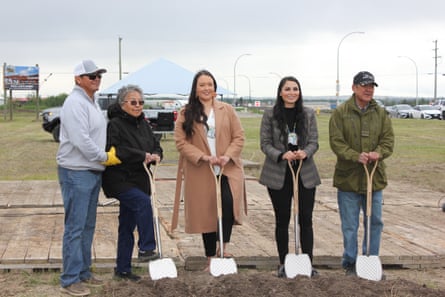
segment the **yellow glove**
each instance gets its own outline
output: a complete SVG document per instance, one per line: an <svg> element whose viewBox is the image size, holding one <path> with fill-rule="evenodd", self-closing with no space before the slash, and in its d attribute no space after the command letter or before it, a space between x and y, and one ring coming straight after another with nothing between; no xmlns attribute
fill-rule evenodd
<svg viewBox="0 0 445 297"><path fill-rule="evenodd" d="M122 163L120 159L116 156L116 151L114 146L113 145L107 153L107 161L101 163L106 166L110 166L117 165Z"/></svg>

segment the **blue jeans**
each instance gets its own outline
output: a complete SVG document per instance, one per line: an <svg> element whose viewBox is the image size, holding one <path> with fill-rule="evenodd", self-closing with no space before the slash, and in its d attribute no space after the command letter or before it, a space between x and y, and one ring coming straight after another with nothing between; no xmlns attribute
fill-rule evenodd
<svg viewBox="0 0 445 297"><path fill-rule="evenodd" d="M139 235L138 246L139 250L144 251L156 250L156 243L154 233L153 215L150 196L137 188L131 188L131 189L118 195L117 199L120 201L118 236L118 241L116 265L116 272L131 272L131 261L134 244L134 237L133 233L137 225L138 235Z"/></svg>
<svg viewBox="0 0 445 297"><path fill-rule="evenodd" d="M91 251L96 222L96 212L102 177L101 173L84 170L79 171L63 168L59 166L58 171L59 181L62 194L65 213L63 241L63 271L60 277L61 286L65 287L91 277L90 267L91 265Z"/></svg>
<svg viewBox="0 0 445 297"><path fill-rule="evenodd" d="M337 196L340 215L344 249L342 260L342 266L345 268L349 266L355 265L358 251L358 234L360 210L363 210L364 222L364 236L362 246L362 252L365 256L367 252L367 230L366 207L366 195L353 192L344 192L339 190ZM372 208L370 233L370 255L378 255L383 227L382 214L382 191L376 191L372 193Z"/></svg>

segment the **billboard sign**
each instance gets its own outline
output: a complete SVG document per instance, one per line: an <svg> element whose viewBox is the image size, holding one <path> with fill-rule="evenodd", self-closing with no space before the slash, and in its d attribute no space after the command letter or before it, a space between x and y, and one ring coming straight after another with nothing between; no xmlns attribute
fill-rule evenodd
<svg viewBox="0 0 445 297"><path fill-rule="evenodd" d="M39 68L36 66L20 66L6 65L4 72L4 88L10 90L39 90Z"/></svg>

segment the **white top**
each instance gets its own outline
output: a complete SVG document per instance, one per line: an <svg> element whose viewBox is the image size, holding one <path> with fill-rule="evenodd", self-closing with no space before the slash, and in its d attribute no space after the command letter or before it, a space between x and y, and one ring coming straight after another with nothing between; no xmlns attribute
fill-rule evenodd
<svg viewBox="0 0 445 297"><path fill-rule="evenodd" d="M212 157L213 156L217 156L216 151L216 139L215 116L213 110L214 109L211 109L207 120L208 129L207 134L207 139L210 149ZM214 171L217 176L220 172L220 167L218 166L214 166Z"/></svg>

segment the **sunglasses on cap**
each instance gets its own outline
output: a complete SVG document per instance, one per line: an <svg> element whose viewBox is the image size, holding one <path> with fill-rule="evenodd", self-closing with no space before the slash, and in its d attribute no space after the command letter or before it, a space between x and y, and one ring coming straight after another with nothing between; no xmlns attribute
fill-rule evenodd
<svg viewBox="0 0 445 297"><path fill-rule="evenodd" d="M126 102L130 103L133 107L134 106L138 105L142 106L144 105L144 101L139 101L133 100L131 101L123 101Z"/></svg>
<svg viewBox="0 0 445 297"><path fill-rule="evenodd" d="M85 74L80 76L85 76L89 78L89 80L95 80L97 78L101 79L102 78L102 74L96 73L94 74Z"/></svg>

